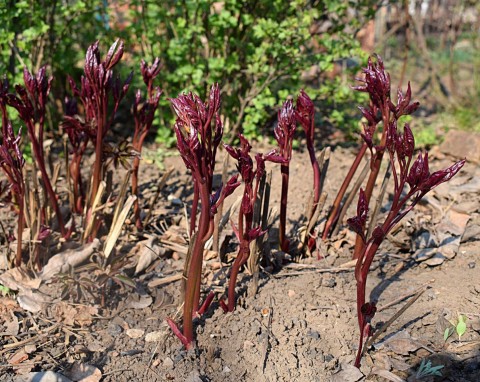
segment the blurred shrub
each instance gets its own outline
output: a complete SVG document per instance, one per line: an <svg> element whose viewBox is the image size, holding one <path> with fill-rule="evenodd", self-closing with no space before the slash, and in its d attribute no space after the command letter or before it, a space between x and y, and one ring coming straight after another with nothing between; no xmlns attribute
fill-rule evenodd
<svg viewBox="0 0 480 382"><path fill-rule="evenodd" d="M138 71L140 58L150 62L157 56L161 58L164 67L159 77L159 83L168 97L174 97L183 91L194 91L204 98L211 82L219 82L222 87L223 113L226 132L232 135L242 131L250 138L262 135L260 128L271 124L275 116L275 108L287 94L296 94L301 87L306 87L304 74L309 71L308 83L313 86L317 99L325 105L325 122L340 123L343 128L349 128L353 93L344 89L354 81L344 71L341 80L334 75L324 76L333 71L338 60L353 57L363 59L359 44L354 37L367 20L374 15L373 0L350 1L336 0L227 0L223 1L201 0L164 0L159 2L144 0L123 1L59 0L20 1L6 0L6 6L0 9L0 20L5 27L0 32L0 65L8 71L13 82L18 82L22 66L26 65L36 71L42 64L48 64L55 78L53 95L61 101L65 94L66 72L79 78L81 63L88 45L98 39L104 39L103 45L107 46L115 37L124 38L128 52L125 58L129 70ZM156 122L158 140L172 143L171 121L172 117L167 100L162 98L163 108Z"/></svg>

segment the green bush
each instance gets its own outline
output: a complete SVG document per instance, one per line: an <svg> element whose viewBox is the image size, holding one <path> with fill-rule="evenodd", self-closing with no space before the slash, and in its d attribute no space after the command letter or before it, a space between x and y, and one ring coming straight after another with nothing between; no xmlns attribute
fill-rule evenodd
<svg viewBox="0 0 480 382"><path fill-rule="evenodd" d="M10 1L11 5L0 9L0 19L6 27L0 33L0 63L14 82L19 82L23 64L36 71L42 64L47 64L55 78L53 94L60 101L65 95L66 74L71 73L78 78L87 45L100 38L105 47L116 37L124 38L128 52L125 70L137 72L134 87L139 83L139 62L143 58L150 63L157 55L165 65L158 79L166 97L174 97L184 91L194 91L204 98L211 83L218 81L221 85L225 130L232 135L242 131L251 138L262 135L261 128L271 123L276 107L287 94L296 94L300 88L305 86L301 78L302 73L313 66L317 66L319 72L313 82L315 96L326 106L325 121L349 126L350 116L346 110L352 106L352 92L345 93L343 89L354 81L350 78L342 81L325 79L323 74L332 70L336 61L350 57L363 57L354 35L367 19L373 16L372 0L355 1L325 0L318 1L302 0L230 0L222 1L200 0L166 0L158 2L139 0L128 2L113 2L107 7L107 2L58 0L54 1ZM172 115L165 96L162 100L163 109L156 122L157 136L163 142L172 142Z"/></svg>

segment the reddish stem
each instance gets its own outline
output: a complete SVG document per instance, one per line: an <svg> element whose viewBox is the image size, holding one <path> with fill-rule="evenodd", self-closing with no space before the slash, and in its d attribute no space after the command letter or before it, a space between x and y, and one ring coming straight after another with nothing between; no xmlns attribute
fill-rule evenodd
<svg viewBox="0 0 480 382"><path fill-rule="evenodd" d="M193 247L186 285L183 320L183 335L186 339L188 345L183 344L189 349L193 341L193 322L192 318L194 310L198 310L199 301L195 299L199 295L200 289L203 257L203 253L205 242L205 238L209 230L210 224L210 207L209 200L210 196L205 182L200 184L199 188L201 204L201 212L199 221L198 232Z"/></svg>
<svg viewBox="0 0 480 382"><path fill-rule="evenodd" d="M283 165L282 163L281 168L282 182L281 195L280 218L280 224L279 237L281 250L288 253L289 247L289 242L286 236L286 226L287 206L288 194L289 172L289 164Z"/></svg>
<svg viewBox="0 0 480 382"><path fill-rule="evenodd" d="M352 165L339 190L334 202L323 232L322 237L323 240L326 240L335 224L336 224L340 213L341 202L356 172L361 161L365 154L368 146L364 143L361 147Z"/></svg>
<svg viewBox="0 0 480 382"><path fill-rule="evenodd" d="M22 195L18 195L19 211L18 221L17 240L17 250L16 254L15 263L16 267L19 267L21 265L22 257L22 240L24 225L24 196Z"/></svg>

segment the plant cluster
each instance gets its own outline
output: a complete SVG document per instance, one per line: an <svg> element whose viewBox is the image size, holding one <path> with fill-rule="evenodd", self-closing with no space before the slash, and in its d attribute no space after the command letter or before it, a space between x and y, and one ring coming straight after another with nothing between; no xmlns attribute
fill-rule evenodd
<svg viewBox="0 0 480 382"><path fill-rule="evenodd" d="M358 180L359 194L356 215L346 221L357 237L353 256L356 260L355 275L357 283L357 313L360 332L359 347L355 363L359 368L364 343L373 333L371 322L376 312L376 302L366 302L366 283L371 264L381 244L389 233L399 222L430 191L439 185L450 180L463 167L465 160L458 161L446 169L430 173L427 152L419 152L415 159L415 141L413 133L408 123L400 130L399 126L401 118L412 114L418 109L419 103L412 100L410 83L405 93L398 89L396 104L391 96L390 74L386 72L381 57L370 57L360 85L354 89L368 94L370 99L369 106L359 108L364 118L362 137L364 142L352 166L326 219L323 237L327 238L334 223L340 224L339 213L341 202L362 158L368 150L371 154L368 177L364 188L360 188L366 174ZM250 155L251 145L243 135L239 135L240 145L239 149L225 144L226 151L238 162L237 169L243 180L244 190L238 216L238 225L233 228L239 243L238 254L231 268L228 290L228 305L221 299L220 304L225 312L233 312L235 305L235 286L240 267L246 263L250 254L250 243L264 233L260 225L253 226L253 214L255 203L259 199L258 188L268 160L280 164L282 180L280 211L279 246L283 251L291 253L300 247L302 253L310 253L301 247L314 248L316 239L314 229L318 221L310 222L313 216L318 217L322 180L326 170L317 159L314 146L315 128L313 102L303 90L297 98L296 106L291 100L286 101L278 112L278 122L273 132L280 148L264 156L260 154L255 155L256 169ZM188 271L182 333L173 321L169 320L170 325L187 349L193 346L193 333L192 318L195 313L203 313L214 297L211 292L199 310L202 257L205 243L213 233L213 215L217 212L218 200L223 200L238 184L236 176L211 196L211 180L213 176L215 154L221 138L218 86L213 86L211 92L209 102L204 105L196 95L182 95L171 101L178 118L175 127L178 149L194 180L194 195L191 219L191 227L193 246L185 264ZM306 135L306 142L313 170L313 203L306 215L309 239L293 247L286 235L287 200L289 177L289 164L292 157L292 144L297 124L301 125ZM378 207L370 218L370 225L367 230L369 206L384 155L388 158L387 181L393 174L393 197L382 223L377 223ZM195 223L200 194L201 209L198 230ZM211 127L212 119L212 107L215 111L216 123ZM384 195L386 181L379 192Z"/></svg>
<svg viewBox="0 0 480 382"><path fill-rule="evenodd" d="M131 280L121 277L122 257L109 257L127 213L134 204L134 219L138 230L143 228L138 196L140 154L147 133L152 127L162 91L155 83L163 72L158 58L149 66L143 60L140 69L147 92L143 100L141 90L137 91L133 105L134 135L131 144L125 141L113 145L111 130L121 103L125 98L133 77L133 72L123 82L113 71L124 55L124 41L116 40L102 60L98 41L88 48L80 85L69 79L73 97L66 100L63 128L69 140L66 166L72 219L66 225L61 207L63 202L56 189L60 168L48 165L44 139L47 102L53 78L47 76L44 66L35 74L24 68L24 86L17 85L11 94L7 80L0 81L0 110L2 114L2 141L0 147L0 166L9 183L9 199L18 216L16 266L22 263L22 238L25 225L31 228L30 240L40 243L58 230L65 240L77 231L74 218L79 215L83 220L83 239L92 241L101 231L105 206L115 204L110 196L105 199L104 192L108 185L108 172L111 164L132 165L132 196L125 202L127 178L116 201L110 232L105 242L104 257L98 264L96 283L105 290L108 281L131 286ZM310 255L321 237L317 237L320 213L325 197L322 188L328 163L324 150L318 158L315 152L315 107L307 92L301 91L295 103L288 99L280 109L274 133L279 149L251 157L251 145L244 135L239 135L239 147L224 145L227 153L237 161L238 174L232 176L217 190L213 189L216 157L222 142L224 126L220 113L221 93L219 85L215 83L205 101L194 93L183 93L169 100L176 118L174 128L178 149L193 182L193 194L188 233L190 244L184 270L185 275L183 318L181 327L168 318L168 324L187 349L194 347L194 318L205 313L215 296L212 291L201 304L201 285L205 244L215 232L215 216L226 198L243 182L243 191L238 214L238 223L232 225L239 244L237 256L230 270L227 301L220 299L220 305L226 313L235 309L235 290L238 274L251 255L251 244L267 232L264 216L257 216L262 199L260 190L265 182L266 162L279 163L282 182L280 209L279 245L283 251L300 255ZM376 313L375 302L366 302L366 283L371 264L382 242L400 220L432 189L449 180L463 167L465 160L459 161L446 169L430 173L427 151L415 155L415 139L409 124L400 129L401 118L413 114L420 104L413 102L409 83L406 92L398 91L396 102L392 99L390 78L380 57L370 58L360 85L355 89L369 95L369 106L359 108L364 119L362 137L364 142L326 218L322 238L327 240L334 226L338 227L349 203L342 200L365 152L371 152L367 182L362 189L362 176L353 187L349 195L359 194L356 215L347 221L357 237L353 256L356 260L355 276L357 283L357 312L360 331L360 342L355 365L360 365L364 341L372 335L371 321ZM298 240L286 232L290 160L297 125L302 125L313 172L312 198L305 215L304 237ZM384 183L393 175L393 197L382 223L377 222L378 207L369 219L370 202L384 156L389 162ZM15 109L26 130L34 156L33 168L30 173L26 168L21 145L21 128L16 135L8 114L8 108ZM91 172L86 178L82 171L85 167L84 157L89 149L95 154ZM67 283L81 292L89 282ZM30 258L39 269L42 265L36 250ZM38 169L40 180L33 175Z"/></svg>
<svg viewBox="0 0 480 382"><path fill-rule="evenodd" d="M66 98L64 118L61 127L68 140L65 151L68 199L71 213L67 224L65 218L68 204L62 198L56 185L60 175L60 166L52 164L49 148L45 140L45 125L47 118L47 106L53 81L43 66L35 75L24 67L22 85L15 85L15 93L11 92L7 80L3 79L0 84L0 110L2 114L2 141L0 147L0 166L8 181L10 200L18 216L17 242L15 260L16 267L22 265L22 236L26 227L30 228L30 242L33 249L29 257L39 270L46 259L40 259L38 247L50 236L59 232L65 241L74 233L83 235L83 240L92 241L106 227L102 225L111 209L106 207L115 206L111 226L122 225L120 210L132 205L124 201L128 176L124 183L123 191L114 200L112 195L104 196L106 188L111 189L108 173L111 165L121 164L132 171L132 200L136 225L140 230L143 226L140 212L138 186L139 158L145 138L151 128L162 90L154 83L162 66L157 58L151 66L142 61L140 69L147 91L146 98L142 100L141 90L137 90L133 110L135 125L134 137L131 144L126 141L114 143L111 132L116 115L132 81L133 72L123 81L113 72L124 53L124 42L117 39L102 59L98 40L88 48L84 63L84 71L79 86L69 77L73 97ZM8 110L14 109L22 126L26 128L28 140L22 144L22 127L16 134ZM26 166L23 152L30 144L34 160L32 166ZM91 152L95 153L91 171L87 173L84 155ZM105 245L106 259L110 253L115 235L110 232ZM81 227L74 223L79 217L82 222ZM40 180L36 175L37 170L40 175Z"/></svg>

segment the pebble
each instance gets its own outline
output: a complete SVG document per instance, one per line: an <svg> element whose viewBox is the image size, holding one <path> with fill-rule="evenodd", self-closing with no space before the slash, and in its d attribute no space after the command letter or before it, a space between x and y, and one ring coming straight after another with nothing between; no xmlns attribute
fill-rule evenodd
<svg viewBox="0 0 480 382"><path fill-rule="evenodd" d="M476 265L476 263L477 262L473 261L468 263L468 267L471 269L474 269Z"/></svg>
<svg viewBox="0 0 480 382"><path fill-rule="evenodd" d="M169 369L173 368L174 364L174 362L170 357L166 357L163 361L163 366L168 369Z"/></svg>
<svg viewBox="0 0 480 382"><path fill-rule="evenodd" d="M137 339L141 337L142 337L145 332L144 330L140 329L129 329L127 330L126 331L126 335L131 338L133 339Z"/></svg>
<svg viewBox="0 0 480 382"><path fill-rule="evenodd" d="M116 336L120 334L123 330L121 326L112 322L111 321L108 325L107 332L112 336Z"/></svg>
<svg viewBox="0 0 480 382"><path fill-rule="evenodd" d="M329 278L323 278L322 281L321 285L325 287L332 288L334 288L336 286L336 282L335 278L331 277Z"/></svg>
<svg viewBox="0 0 480 382"><path fill-rule="evenodd" d="M314 330L310 330L312 329L309 330L307 335L312 338L317 340L321 338L320 333L318 331Z"/></svg>

